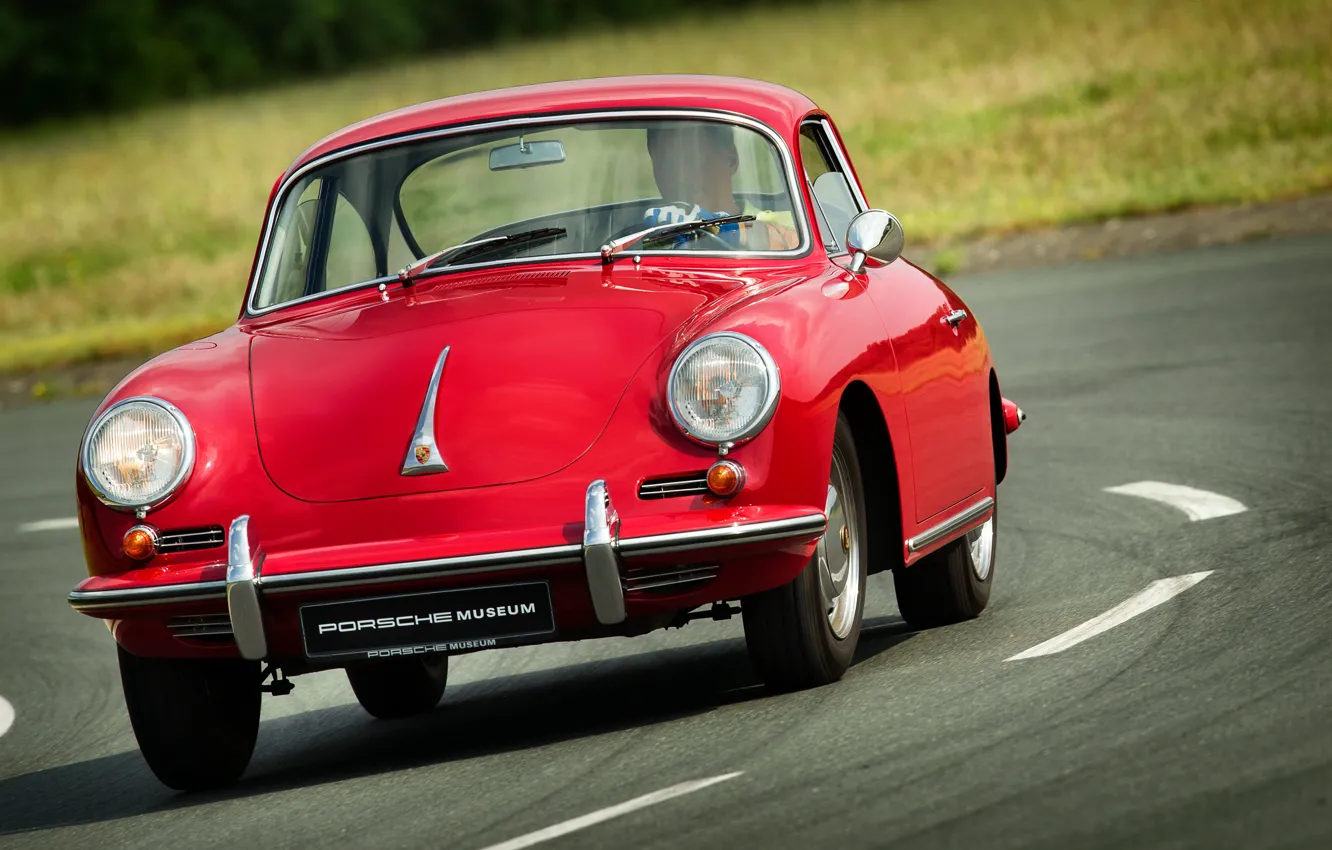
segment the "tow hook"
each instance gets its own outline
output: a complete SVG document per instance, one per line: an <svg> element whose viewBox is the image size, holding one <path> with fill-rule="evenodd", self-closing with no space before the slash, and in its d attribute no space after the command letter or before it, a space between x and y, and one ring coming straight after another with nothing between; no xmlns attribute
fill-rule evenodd
<svg viewBox="0 0 1332 850"><path fill-rule="evenodd" d="M681 612L667 627L682 628L690 621L702 619L711 619L715 621L729 620L742 609L738 606L733 606L724 601L712 603L709 609L705 611L698 610L685 612Z"/></svg>
<svg viewBox="0 0 1332 850"><path fill-rule="evenodd" d="M1010 434L1016 431L1026 419L1026 414L1016 403L1006 398L1002 398L1002 409L1006 434Z"/></svg>
<svg viewBox="0 0 1332 850"><path fill-rule="evenodd" d="M291 693L294 689L294 685L283 673L280 668L273 665L266 665L261 674L260 691L269 693L275 696L284 696ZM264 681L272 676L272 682L265 685Z"/></svg>

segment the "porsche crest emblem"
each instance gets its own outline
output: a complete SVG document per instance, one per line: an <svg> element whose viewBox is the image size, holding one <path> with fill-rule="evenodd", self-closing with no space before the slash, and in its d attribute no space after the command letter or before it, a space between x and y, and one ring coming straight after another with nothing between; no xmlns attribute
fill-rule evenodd
<svg viewBox="0 0 1332 850"><path fill-rule="evenodd" d="M431 455L431 450L429 446L421 445L414 448L414 454L416 461L420 464L426 464Z"/></svg>

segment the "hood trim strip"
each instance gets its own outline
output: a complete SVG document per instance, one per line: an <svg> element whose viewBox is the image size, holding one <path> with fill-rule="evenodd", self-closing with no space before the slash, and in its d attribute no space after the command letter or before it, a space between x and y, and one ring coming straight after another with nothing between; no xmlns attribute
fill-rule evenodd
<svg viewBox="0 0 1332 850"><path fill-rule="evenodd" d="M450 471L437 444L434 428L438 390L444 366L451 346L445 346L439 356L433 370L416 426L399 473L404 476L414 476L443 473Z"/></svg>

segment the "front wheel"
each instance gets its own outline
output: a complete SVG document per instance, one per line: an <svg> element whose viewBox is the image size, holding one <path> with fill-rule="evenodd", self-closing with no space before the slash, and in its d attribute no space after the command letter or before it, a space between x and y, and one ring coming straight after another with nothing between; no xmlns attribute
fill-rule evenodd
<svg viewBox="0 0 1332 850"><path fill-rule="evenodd" d="M122 683L130 721L144 758L159 780L173 789L189 791L210 789L227 785L239 778L249 763L257 737L260 715L260 672L257 662L226 659L147 658L135 656L118 646Z"/></svg>
<svg viewBox="0 0 1332 850"><path fill-rule="evenodd" d="M348 679L359 702L366 711L378 719L396 719L424 713L437 705L445 689L447 680L448 658L445 654L432 656L397 658L367 662L346 668Z"/></svg>
<svg viewBox="0 0 1332 850"><path fill-rule="evenodd" d="M866 511L856 450L849 422L839 413L836 427L825 509L829 522L813 556L803 571L788 584L744 598L741 607L747 645L754 665L764 682L775 689L790 690L820 686L840 679L849 667L860 635L867 571Z"/></svg>
<svg viewBox="0 0 1332 850"><path fill-rule="evenodd" d="M998 510L996 505L989 519L981 525L929 555L910 567L893 569L894 583L900 612L905 622L916 628L927 628L955 623L977 617L988 604L994 573Z"/></svg>

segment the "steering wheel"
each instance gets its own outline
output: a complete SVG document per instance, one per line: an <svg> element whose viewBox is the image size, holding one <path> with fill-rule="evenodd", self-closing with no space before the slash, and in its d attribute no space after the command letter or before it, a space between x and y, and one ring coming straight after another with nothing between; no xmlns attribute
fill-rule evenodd
<svg viewBox="0 0 1332 850"><path fill-rule="evenodd" d="M737 247L723 239L717 234L704 229L700 229L683 235L691 238L690 244L704 242L725 251L735 251ZM612 241L646 229L650 226L641 221L632 224L612 234L607 241ZM691 208L696 205L677 200L672 202L662 204L662 206L676 206L687 209ZM678 222L682 224L687 222Z"/></svg>

